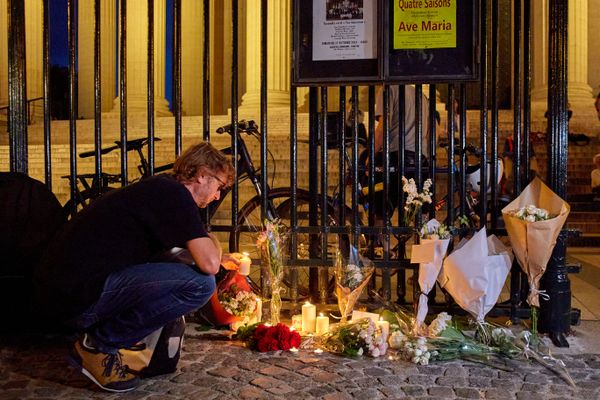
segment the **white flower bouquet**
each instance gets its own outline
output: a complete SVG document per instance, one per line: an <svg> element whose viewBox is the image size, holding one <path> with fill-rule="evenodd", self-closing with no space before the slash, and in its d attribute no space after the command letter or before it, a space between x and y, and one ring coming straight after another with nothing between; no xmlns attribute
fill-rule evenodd
<svg viewBox="0 0 600 400"><path fill-rule="evenodd" d="M530 291L527 302L534 307L539 307L539 282L546 269L547 264L552 254L558 235L568 216L570 209L569 205L544 184L539 178L535 178L521 193L520 195L502 210L503 217L513 250L522 269L528 276Z"/></svg>
<svg viewBox="0 0 600 400"><path fill-rule="evenodd" d="M337 324L329 333L324 336L321 346L328 351L334 353L353 357L367 355L375 358L385 355L388 347L388 333L378 328L371 318L364 318L344 324Z"/></svg>
<svg viewBox="0 0 600 400"><path fill-rule="evenodd" d="M411 255L411 263L419 263L418 278L420 289L416 319L415 329L419 329L424 322L428 311L428 293L432 290L439 275L442 265L451 237L451 232L445 225L441 224L436 220L432 219L422 226L420 233L420 245L413 245Z"/></svg>
<svg viewBox="0 0 600 400"><path fill-rule="evenodd" d="M261 321L261 309L262 303L258 297L252 292L239 289L235 283L228 290L219 292L218 295L219 300L225 311L234 316L238 317L238 320L230 323L230 328L235 331L241 326L251 325Z"/></svg>
<svg viewBox="0 0 600 400"><path fill-rule="evenodd" d="M450 255L444 260L442 269L438 279L442 287L449 292L459 306L470 313L479 322L483 322L486 315L496 303L509 272L512 262L512 252L507 248L492 234L489 238L484 227L469 240L464 239Z"/></svg>
<svg viewBox="0 0 600 400"><path fill-rule="evenodd" d="M406 226L413 226L416 215L425 203L431 203L432 201L430 189L432 184L431 179L427 179L423 184L423 192L418 192L416 184L413 178L409 179L402 176L403 190L407 195L404 208L405 213L404 216L404 221Z"/></svg>

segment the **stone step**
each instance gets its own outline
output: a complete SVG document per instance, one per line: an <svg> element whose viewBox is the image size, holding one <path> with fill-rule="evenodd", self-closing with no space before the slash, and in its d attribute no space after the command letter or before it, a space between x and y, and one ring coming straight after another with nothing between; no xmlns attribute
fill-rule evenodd
<svg viewBox="0 0 600 400"><path fill-rule="evenodd" d="M600 227L598 222L585 222L581 221L573 222L567 221L566 225L568 229L574 229L578 230L582 233L600 233Z"/></svg>
<svg viewBox="0 0 600 400"><path fill-rule="evenodd" d="M580 223L578 222L594 223L598 224L598 232L600 232L600 211L571 211L568 217L567 223L575 222Z"/></svg>

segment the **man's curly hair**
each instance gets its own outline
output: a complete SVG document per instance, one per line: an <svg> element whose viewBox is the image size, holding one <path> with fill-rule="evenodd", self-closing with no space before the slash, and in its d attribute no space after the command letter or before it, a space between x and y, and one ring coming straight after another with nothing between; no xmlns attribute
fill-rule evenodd
<svg viewBox="0 0 600 400"><path fill-rule="evenodd" d="M226 182L229 187L234 183L234 169L230 157L229 157L217 149L211 144L207 142L201 142L190 147L181 154L177 159L174 164L173 170L176 177L180 182L187 183L193 181L199 174L204 172L211 173L224 173L226 176Z"/></svg>

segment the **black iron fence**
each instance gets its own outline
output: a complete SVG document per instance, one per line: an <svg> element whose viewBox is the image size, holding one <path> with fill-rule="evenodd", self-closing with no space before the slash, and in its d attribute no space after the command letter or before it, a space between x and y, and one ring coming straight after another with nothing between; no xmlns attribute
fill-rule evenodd
<svg viewBox="0 0 600 400"><path fill-rule="evenodd" d="M308 96L309 122L308 132L299 132L298 88L290 86L289 180L284 191L269 191L270 151L268 76L272 67L267 61L268 17L267 0L261 0L260 120L257 128L260 133L259 168L255 170L254 188L259 196L259 221L275 212L286 218L292 232L289 265L290 300L294 306L306 294L323 303L330 301L334 243L343 236L358 244L363 238L379 272L370 286L387 299L408 301L405 271L416 269L410 262L403 244L414 231L404 223L404 197L400 180L401 176L412 175L420 189L426 177L431 178L436 189L432 203L442 205L429 211L430 215L453 223L456 217L468 214L474 226L486 226L489 232L503 234L499 221L502 192L498 182L502 174L501 165L495 161L501 156L502 137L499 127L499 92L500 62L500 32L513 31L513 44L512 62L514 169L513 192L518 194L529 180L529 147L530 120L531 1L525 0L513 1L511 26L501 26L499 16L500 1L482 1L479 8L481 31L479 55L480 81L473 83L451 82L426 86L428 82L415 82L414 104L405 105L405 86L399 86L398 104L391 104L388 97L395 85L382 85L383 115L379 122L375 120L376 86L357 86L353 81L339 87L338 104L330 111L328 97L332 90L325 87L310 87ZM550 4L549 77L548 183L560 195L565 195L567 122L566 85L567 1L551 0ZM24 1L9 0L9 102L8 111L10 170L28 173L28 101L25 94L26 83ZM78 168L77 101L77 1L68 0L68 78L70 195L73 200L79 193L77 176L83 172ZM119 1L118 90L120 117L120 185L128 185L128 124L127 35L128 1ZM238 44L240 20L238 0L231 0L231 70L222 72L231 78L230 153L235 161L242 159L247 150L239 139L240 133L248 131L238 120L239 77ZM181 30L181 0L173 0L173 43L167 47L173 51L173 134L176 156L182 151L182 91L181 48L186 39ZM100 0L95 0L94 45L94 180L103 183L101 91L101 40ZM147 43L147 160L150 175L155 172L155 79L162 71L154 71L154 2L149 0ZM50 115L49 36L49 0L44 0L43 36L44 178L50 189L53 171ZM211 1L204 0L202 77L203 106L201 139L211 141L210 62L211 48L220 45L211 38ZM562 234L547 273L547 288L550 292L558 283L562 294L551 297L550 309L570 310L570 294L564 259L564 236ZM235 185L228 200L232 203L230 224L212 224L212 230L230 233L230 251L238 250L243 233L253 232L253 228L244 223L248 207L240 204L240 186ZM398 108L400 131L404 131L404 107L413 111L415 139L414 160L407 160L404 135L400 135L397 157L393 156L389 109ZM510 302L495 309L516 319L524 315L524 283L518 268L512 268ZM299 145L304 134L308 134L308 189L299 188ZM474 208L470 201L469 174L473 171L468 149L478 157L479 169L479 204ZM384 126L380 171L376 162L359 163L361 151L370 161L378 158L374 140L378 122ZM382 205L383 214L376 215L376 190L381 187L383 200L392 195L399 197L399 206L394 210ZM541 311L552 331L566 332L568 325L565 314L559 323L550 323L550 315ZM477 108L467 114L467 99L470 93L478 93ZM436 117L439 93L443 93L446 110L441 110L441 125ZM248 175L247 164L236 162L236 173ZM426 125L420 117L423 109L429 109ZM479 121L468 126L467 117L476 115ZM383 185L374 180L380 174ZM477 133L468 136L468 127ZM205 213L210 224L211 210ZM361 111L368 117L361 122Z"/></svg>

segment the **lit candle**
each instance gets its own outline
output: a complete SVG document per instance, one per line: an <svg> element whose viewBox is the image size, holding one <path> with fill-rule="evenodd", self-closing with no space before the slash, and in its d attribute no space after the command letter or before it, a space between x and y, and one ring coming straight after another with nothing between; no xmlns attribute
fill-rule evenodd
<svg viewBox="0 0 600 400"><path fill-rule="evenodd" d="M387 337L389 334L389 329L390 327L389 322L384 320L383 317L380 317L379 321L377 321L377 325L380 329L382 333L383 336Z"/></svg>
<svg viewBox="0 0 600 400"><path fill-rule="evenodd" d="M262 300L258 297L256 297L256 322L261 322L262 320Z"/></svg>
<svg viewBox="0 0 600 400"><path fill-rule="evenodd" d="M315 331L316 315L316 306L307 301L302 307L302 331L306 333L311 333Z"/></svg>
<svg viewBox="0 0 600 400"><path fill-rule="evenodd" d="M319 354L323 353L323 350L319 348L318 348L315 350L314 351L315 354Z"/></svg>
<svg viewBox="0 0 600 400"><path fill-rule="evenodd" d="M246 276L250 273L251 260L248 253L244 252L242 257L239 260L240 262L238 274Z"/></svg>
<svg viewBox="0 0 600 400"><path fill-rule="evenodd" d="M291 323L292 326L296 331L301 332L302 330L302 316L301 314L297 314L292 316Z"/></svg>
<svg viewBox="0 0 600 400"><path fill-rule="evenodd" d="M328 317L323 315L323 313L320 313L319 317L316 318L316 334L318 335L322 335L328 332L329 328L329 319Z"/></svg>

